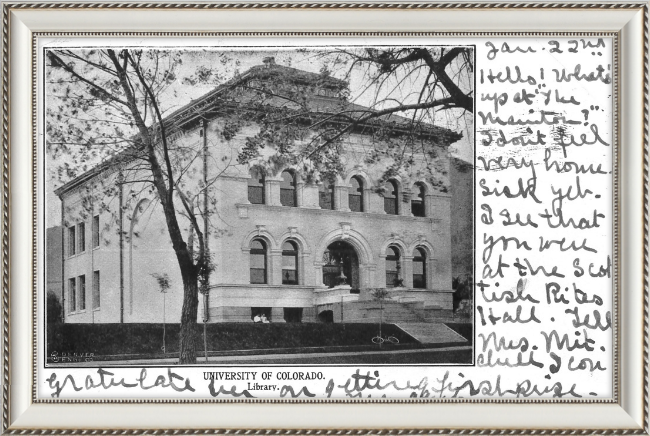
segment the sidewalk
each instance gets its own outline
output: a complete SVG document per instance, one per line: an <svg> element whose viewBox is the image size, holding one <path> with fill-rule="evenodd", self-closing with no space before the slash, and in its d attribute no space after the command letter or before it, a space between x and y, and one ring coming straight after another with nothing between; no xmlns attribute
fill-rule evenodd
<svg viewBox="0 0 650 436"><path fill-rule="evenodd" d="M287 364L291 365L306 364L323 364L323 358L327 358L328 364L340 364L345 362L338 362L351 360L353 364L357 363L376 363L377 357L386 357L394 363L457 363L445 359L444 355L456 355L460 353L465 357L468 352L471 357L472 346L456 346L449 347L369 351L361 353L357 351L320 353L275 354L223 356L209 357L207 363L204 357L198 356L196 366L206 365L235 364L251 365L268 364ZM118 360L107 361L81 362L58 364L55 367L103 367L126 366L172 366L177 364L177 358L158 359Z"/></svg>

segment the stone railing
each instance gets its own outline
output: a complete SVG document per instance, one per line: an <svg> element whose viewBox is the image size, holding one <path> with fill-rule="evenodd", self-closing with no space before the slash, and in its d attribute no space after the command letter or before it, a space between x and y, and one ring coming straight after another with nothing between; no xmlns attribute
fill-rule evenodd
<svg viewBox="0 0 650 436"><path fill-rule="evenodd" d="M314 301L316 305L320 305L356 301L359 299L359 294L350 294L351 287L348 285L341 285L331 288L316 288L314 291Z"/></svg>

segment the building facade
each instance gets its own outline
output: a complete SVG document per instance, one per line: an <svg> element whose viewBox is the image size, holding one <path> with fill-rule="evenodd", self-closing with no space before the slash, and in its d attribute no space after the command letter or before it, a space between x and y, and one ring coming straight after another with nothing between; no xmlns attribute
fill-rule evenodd
<svg viewBox="0 0 650 436"><path fill-rule="evenodd" d="M208 245L213 265L208 293L200 295L199 320L210 322L249 322L262 315L272 322L375 322L380 315L373 293L376 289L387 289L389 298L381 304L395 320L436 321L452 314L451 194L431 181L430 171L437 171L437 181L449 173L449 146L461 135L439 127L432 131L431 147L437 150L434 154L414 154L410 168L387 179L384 175L390 162L368 159L369 153L379 147L372 134L359 129L348 134L340 151L343 170L331 179L316 178L301 165L274 161L263 155L239 165L236 158L249 139L259 130L254 123L246 123L233 134L226 134L231 120L210 108L233 102L223 96L256 81L272 80L275 71L295 86L310 86L315 111L323 111L339 100L331 89L342 85L338 80L323 83L322 76L273 65L254 67L228 87L221 87L167 117L175 127L170 142L176 146L206 150L196 162L197 175L205 167L211 206ZM62 202L64 311L66 322L97 323L144 322L179 322L183 295L179 268L171 245L161 207L142 181L124 182L124 173L133 169L133 163L123 159L108 161L56 190ZM197 241L186 219L186 240L191 247ZM169 288L161 287L160 277L168 278ZM105 186L114 186L109 196Z"/></svg>

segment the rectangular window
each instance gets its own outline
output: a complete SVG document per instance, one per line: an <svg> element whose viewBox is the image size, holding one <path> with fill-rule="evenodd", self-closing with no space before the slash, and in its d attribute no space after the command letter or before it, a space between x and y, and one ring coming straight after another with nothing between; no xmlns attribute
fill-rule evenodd
<svg viewBox="0 0 650 436"><path fill-rule="evenodd" d="M70 278L68 282L68 287L69 307L69 311L71 312L75 312L76 310L76 279L74 278Z"/></svg>
<svg viewBox="0 0 650 436"><path fill-rule="evenodd" d="M363 211L362 204L362 197L359 195L349 195L349 208L354 212L361 212Z"/></svg>
<svg viewBox="0 0 650 436"><path fill-rule="evenodd" d="M395 271L386 271L386 287L389 288L395 287L398 279L398 273Z"/></svg>
<svg viewBox="0 0 650 436"><path fill-rule="evenodd" d="M399 277L398 272L398 260L393 257L387 257L386 262L386 287L395 287L397 283Z"/></svg>
<svg viewBox="0 0 650 436"><path fill-rule="evenodd" d="M100 308L100 272L98 271L94 271L93 274L93 309L97 309Z"/></svg>
<svg viewBox="0 0 650 436"><path fill-rule="evenodd" d="M424 261L419 261L413 260L413 287L420 289L426 288L426 283Z"/></svg>
<svg viewBox="0 0 650 436"><path fill-rule="evenodd" d="M414 253L413 264L413 287L416 288L422 289L426 288L426 256L424 252L421 248L416 248Z"/></svg>
<svg viewBox="0 0 650 436"><path fill-rule="evenodd" d="M248 185L248 198L250 203L255 204L265 204L264 197L264 186L252 186Z"/></svg>
<svg viewBox="0 0 650 436"><path fill-rule="evenodd" d="M251 307L251 318L254 322L259 323L266 323L271 322L271 314L272 312L271 307Z"/></svg>
<svg viewBox="0 0 650 436"><path fill-rule="evenodd" d="M397 202L395 198L384 198L384 209L387 214L396 215L398 214L397 206Z"/></svg>
<svg viewBox="0 0 650 436"><path fill-rule="evenodd" d="M284 308L284 320L288 323L299 323L302 321L302 317L303 309L301 308Z"/></svg>
<svg viewBox="0 0 650 436"><path fill-rule="evenodd" d="M323 186L319 191L319 206L323 209L334 210L334 188L333 184L328 186Z"/></svg>
<svg viewBox="0 0 650 436"><path fill-rule="evenodd" d="M78 252L80 253L85 251L85 223L82 222L78 224L78 236L77 234L78 242Z"/></svg>
<svg viewBox="0 0 650 436"><path fill-rule="evenodd" d="M280 192L280 201L282 206L295 207L296 207L295 194L295 189L281 189Z"/></svg>
<svg viewBox="0 0 650 436"><path fill-rule="evenodd" d="M319 192L319 206L323 209L329 209L329 210L333 209L333 202L330 200L332 199L331 194L330 196L328 192Z"/></svg>
<svg viewBox="0 0 650 436"><path fill-rule="evenodd" d="M79 283L78 282L79 299L78 297L79 310L85 310L86 308L86 282L85 275L82 275L78 277Z"/></svg>
<svg viewBox="0 0 650 436"><path fill-rule="evenodd" d="M250 283L253 284L266 284L265 270L263 269L257 269L251 268L250 271Z"/></svg>
<svg viewBox="0 0 650 436"><path fill-rule="evenodd" d="M100 237L99 224L100 224L98 215L97 215L93 217L92 230L92 247L94 248L99 247L100 243Z"/></svg>
<svg viewBox="0 0 650 436"><path fill-rule="evenodd" d="M298 284L297 269L297 257L294 255L282 255L282 284Z"/></svg>
<svg viewBox="0 0 650 436"><path fill-rule="evenodd" d="M285 284L293 285L297 285L298 283L297 271L293 270L283 269L282 274L282 283Z"/></svg>
<svg viewBox="0 0 650 436"><path fill-rule="evenodd" d="M425 215L424 207L424 203L421 201L412 200L411 205L411 210L413 215L417 217L424 217Z"/></svg>
<svg viewBox="0 0 650 436"><path fill-rule="evenodd" d="M250 259L251 259L250 272L250 284L266 284L266 256L263 254L251 254Z"/></svg>
<svg viewBox="0 0 650 436"><path fill-rule="evenodd" d="M71 256L76 254L76 230L75 226L72 226L68 228L68 255Z"/></svg>
<svg viewBox="0 0 650 436"><path fill-rule="evenodd" d="M290 270L294 270L294 272L297 268L297 263L296 256L294 255L283 255L282 260L283 269Z"/></svg>

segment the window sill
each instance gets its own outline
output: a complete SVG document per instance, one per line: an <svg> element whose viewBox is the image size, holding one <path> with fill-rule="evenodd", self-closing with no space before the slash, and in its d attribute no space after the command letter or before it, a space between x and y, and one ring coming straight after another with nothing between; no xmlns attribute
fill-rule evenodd
<svg viewBox="0 0 650 436"><path fill-rule="evenodd" d="M246 288L269 289L285 289L289 287L292 289L301 290L313 290L318 286L298 285L287 285L265 284L223 284L215 284L210 286L210 290L220 289L227 288Z"/></svg>
<svg viewBox="0 0 650 436"><path fill-rule="evenodd" d="M67 256L67 259L72 259L76 257L78 257L86 253L85 249L84 251L76 252L75 254Z"/></svg>

